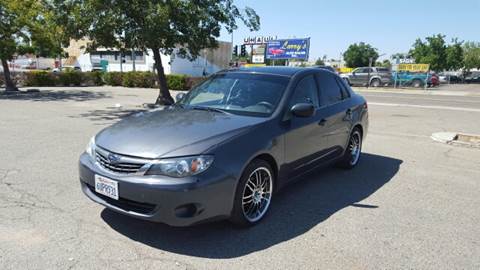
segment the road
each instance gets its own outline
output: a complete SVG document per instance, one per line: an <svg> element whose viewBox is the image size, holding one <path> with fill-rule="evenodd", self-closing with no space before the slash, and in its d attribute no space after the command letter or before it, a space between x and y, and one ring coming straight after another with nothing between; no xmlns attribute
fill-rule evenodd
<svg viewBox="0 0 480 270"><path fill-rule="evenodd" d="M272 208L265 220L257 226L246 230L234 229L227 221L187 228L174 228L124 217L89 201L80 191L77 170L77 159L91 136L101 129L128 114L141 109L138 105L155 100L156 92L149 89L100 88L44 88L39 94L0 96L0 269L480 269L480 195L480 149L452 146L434 142L429 136L435 131L454 131L480 134L480 96L459 94L416 94L367 91L360 91L369 101L370 127L359 166L350 172L330 167L310 175L275 196Z"/></svg>

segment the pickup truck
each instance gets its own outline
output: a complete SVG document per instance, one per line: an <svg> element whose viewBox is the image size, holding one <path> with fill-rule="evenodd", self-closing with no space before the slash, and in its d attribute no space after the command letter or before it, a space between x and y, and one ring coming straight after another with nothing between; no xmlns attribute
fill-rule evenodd
<svg viewBox="0 0 480 270"><path fill-rule="evenodd" d="M392 84L404 86L410 86L414 87L419 88L424 86L426 81L428 87L434 86L438 85L439 81L437 76L427 73L420 73L405 71L394 72L392 74Z"/></svg>
<svg viewBox="0 0 480 270"><path fill-rule="evenodd" d="M390 84L392 82L390 69L382 67L360 67L355 69L350 73L340 74L341 78L343 79L350 85L366 86L368 85L373 87L377 87Z"/></svg>

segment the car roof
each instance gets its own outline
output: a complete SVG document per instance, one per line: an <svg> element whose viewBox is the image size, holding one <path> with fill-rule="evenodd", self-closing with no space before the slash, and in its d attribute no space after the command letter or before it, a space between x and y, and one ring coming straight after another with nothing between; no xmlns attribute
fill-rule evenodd
<svg viewBox="0 0 480 270"><path fill-rule="evenodd" d="M253 73L268 74L286 76L290 77L299 72L306 70L306 68L298 67L273 66L266 66L264 67L245 67L233 68L222 71L225 72L235 72L250 73L255 74Z"/></svg>

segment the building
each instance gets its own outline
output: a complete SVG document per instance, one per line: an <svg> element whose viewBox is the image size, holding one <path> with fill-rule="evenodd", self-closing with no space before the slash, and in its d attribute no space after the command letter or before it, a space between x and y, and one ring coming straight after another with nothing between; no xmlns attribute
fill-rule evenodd
<svg viewBox="0 0 480 270"><path fill-rule="evenodd" d="M121 62L121 54L119 50L111 49L99 49L93 52L86 52L85 48L87 47L88 41L84 40L72 41L66 51L70 57L65 61L65 65L72 65L78 67L83 71L102 70L104 65L107 72L116 71L121 71L125 72L132 71L154 71L154 62L152 50L142 51L126 51ZM163 67L166 74L183 74L193 76L202 76L214 73L223 69L228 68L231 60L232 44L228 42L219 41L218 48L202 50L199 57L193 61L180 57L176 54L179 48L176 49L172 55L161 55Z"/></svg>

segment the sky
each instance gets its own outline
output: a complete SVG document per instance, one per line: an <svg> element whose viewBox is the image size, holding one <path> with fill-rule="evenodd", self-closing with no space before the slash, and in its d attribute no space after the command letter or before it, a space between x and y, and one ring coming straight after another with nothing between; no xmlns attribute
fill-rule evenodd
<svg viewBox="0 0 480 270"><path fill-rule="evenodd" d="M350 44L363 41L378 49L380 55L385 54L381 59L389 58L391 54L408 51L417 38L422 38L440 33L446 35L447 42L454 38L466 41L475 41L480 42L480 0L402 0L398 1L386 0L289 0L236 0L235 4L240 8L248 6L254 9L260 17L261 26L259 31L251 32L239 21L239 28L233 33L234 45L242 44L244 37L253 36L275 36L279 38L311 38L310 53L310 61L326 55L328 59L338 59ZM220 40L231 41L231 35L224 30L221 35Z"/></svg>

